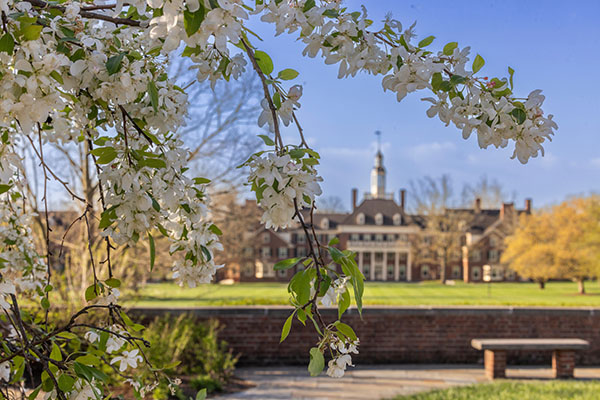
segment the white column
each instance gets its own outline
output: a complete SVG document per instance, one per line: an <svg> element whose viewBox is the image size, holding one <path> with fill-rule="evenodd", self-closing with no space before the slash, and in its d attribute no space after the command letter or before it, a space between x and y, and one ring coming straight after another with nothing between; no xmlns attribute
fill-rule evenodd
<svg viewBox="0 0 600 400"><path fill-rule="evenodd" d="M394 254L395 258L394 269L394 277L395 281L399 281L400 280L399 267L399 262L400 254L399 252L395 252Z"/></svg>
<svg viewBox="0 0 600 400"><path fill-rule="evenodd" d="M360 251L358 253L358 264L359 270L362 274L363 270L363 253L364 252Z"/></svg>
<svg viewBox="0 0 600 400"><path fill-rule="evenodd" d="M372 281L375 280L375 252L372 251L370 255L371 259L370 260L370 278L368 278Z"/></svg>
<svg viewBox="0 0 600 400"><path fill-rule="evenodd" d="M383 280L386 281L387 279L387 251L384 251L383 254Z"/></svg>
<svg viewBox="0 0 600 400"><path fill-rule="evenodd" d="M406 270L407 281L412 281L412 257L410 249L407 254L407 272Z"/></svg>

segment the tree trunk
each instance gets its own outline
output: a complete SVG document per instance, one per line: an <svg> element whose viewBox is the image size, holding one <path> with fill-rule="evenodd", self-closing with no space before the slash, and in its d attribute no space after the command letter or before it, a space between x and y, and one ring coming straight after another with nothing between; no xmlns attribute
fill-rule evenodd
<svg viewBox="0 0 600 400"><path fill-rule="evenodd" d="M541 280L539 280L538 283L541 290L545 289L545 281Z"/></svg>
<svg viewBox="0 0 600 400"><path fill-rule="evenodd" d="M444 253L441 260L440 281L443 284L447 283L446 282L446 275L447 255L447 251L444 251Z"/></svg>
<svg viewBox="0 0 600 400"><path fill-rule="evenodd" d="M578 284L578 293L583 295L585 292L584 279L582 278L577 280Z"/></svg>

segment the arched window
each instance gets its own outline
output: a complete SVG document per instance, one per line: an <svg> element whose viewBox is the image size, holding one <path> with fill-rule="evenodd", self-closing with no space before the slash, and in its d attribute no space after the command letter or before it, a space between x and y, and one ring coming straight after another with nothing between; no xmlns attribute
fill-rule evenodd
<svg viewBox="0 0 600 400"><path fill-rule="evenodd" d="M377 213L375 216L375 221L376 225L383 225L383 222L384 218L382 213Z"/></svg>
<svg viewBox="0 0 600 400"><path fill-rule="evenodd" d="M402 220L401 219L401 215L398 213L397 213L393 215L393 224L397 226L401 225Z"/></svg>
<svg viewBox="0 0 600 400"><path fill-rule="evenodd" d="M362 225L366 224L365 223L365 217L364 213L359 213L356 218L356 220L357 224Z"/></svg>
<svg viewBox="0 0 600 400"><path fill-rule="evenodd" d="M323 220L321 222L321 228L324 229L329 229L329 222L328 218L323 218Z"/></svg>

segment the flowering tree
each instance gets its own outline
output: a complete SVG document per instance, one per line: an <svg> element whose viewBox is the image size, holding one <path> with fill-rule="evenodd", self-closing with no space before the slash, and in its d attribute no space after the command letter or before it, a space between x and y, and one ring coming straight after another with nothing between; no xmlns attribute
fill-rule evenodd
<svg viewBox="0 0 600 400"><path fill-rule="evenodd" d="M161 377L161 366L150 365L143 351L148 345L138 333L144 327L133 322L118 304L119 278L113 274L111 250L145 240L150 244L149 269L153 269L155 258L154 235L164 235L171 243L173 277L179 284L191 286L210 282L218 267L214 260L221 232L210 220L205 178L188 176L188 152L177 133L183 122L188 102L186 90L176 85L165 68L173 57L188 57L199 82L235 81L248 66L260 78L263 100L258 125L268 127L273 136L261 136L269 149L254 154L244 165L250 168L249 182L264 213L261 220L267 228L282 229L296 221L302 226L311 250L306 258L285 260L275 266L281 270L301 263L306 267L292 278L288 287L294 310L283 326L282 341L288 336L293 318L313 323L319 339L310 351L309 373L317 376L325 367L325 354L330 358L327 374L341 378L359 342L352 328L340 321L353 296L359 312L362 308L363 278L352 253L318 241L311 222L316 197L321 193L317 171L320 155L307 145L297 114L302 86L286 84L299 74L289 67L276 72L271 57L254 46L251 32L245 24L250 14L259 15L263 22L275 24L277 34L295 34L306 46L302 54L314 57L320 54L327 64L338 64L340 79L363 72L382 77L383 89L394 92L399 100L418 89L430 91L428 116L456 126L467 139L475 130L480 147L514 145L514 156L523 163L539 154L556 128L551 116L545 117L541 108L544 98L537 89L524 98L513 96L512 68L507 79L475 76L485 63L479 54L469 63L469 49L450 41L439 51L428 50L433 35L416 42L412 26L404 31L399 21L387 17L377 28L364 9L350 12L338 1L292 0L257 0L253 3L236 0L142 0L97 2L91 1L0 0L1 23L0 50L0 193L0 306L11 329L1 337L0 361L1 394L9 398L7 384L21 382L26 370L32 378L32 365L42 366L41 384L34 390L48 393L48 398L102 398L108 389L102 366L112 366L116 375L143 397L157 382L142 382L134 368L149 368L155 381ZM98 260L88 245L94 275L84 293L88 304L61 323L52 321L53 265L49 265L47 185L53 179L85 210L74 222L103 232L105 255ZM99 218L92 217L90 200L76 192L43 155L47 145L85 146L99 182L94 199L102 206ZM21 155L24 148L33 153L45 180L41 209L34 209L23 189L27 176ZM45 214L46 249L37 249L32 240L30 221L35 212ZM283 143L281 125L298 127L299 145ZM318 312L321 304L338 305L338 319L330 324ZM324 263L323 251L331 253L333 264ZM23 303L40 305L24 310ZM94 313L93 324L86 316Z"/></svg>

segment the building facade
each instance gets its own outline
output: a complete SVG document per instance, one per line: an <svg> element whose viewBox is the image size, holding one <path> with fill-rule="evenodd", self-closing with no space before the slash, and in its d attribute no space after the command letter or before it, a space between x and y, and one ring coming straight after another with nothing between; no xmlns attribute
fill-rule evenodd
<svg viewBox="0 0 600 400"><path fill-rule="evenodd" d="M482 282L486 269L489 279L496 281L520 279L509 269L500 263L500 257L504 248L504 238L514 232L520 213L531 213L531 199L526 200L524 209L517 210L513 203L505 203L498 209L481 209L481 200L475 199L472 208L450 209L445 212L463 215L463 228L459 234L460 243L444 263L424 250L422 244L432 239L427 228L428 216L409 214L406 209L407 192L403 189L398 192L398 197L386 192L386 173L383 162L383 154L378 150L371 175L370 190L360 201L357 189L352 189L351 197L352 211L345 213L314 213L312 222L319 242L324 245L336 236L339 240L337 247L355 252L357 264L367 280L376 281L402 281L406 282L439 279L443 273L441 264L445 264L445 279L473 282ZM309 252L304 233L299 224L294 227L276 232L260 228L248 234L254 235L253 245L244 249L243 258L237 262L239 274L226 273L228 277L236 281L288 281L301 266L284 271L274 271L273 267L278 261L289 258L306 256ZM258 207L254 201L247 201L245 207ZM306 212L305 221L310 222L310 216Z"/></svg>

